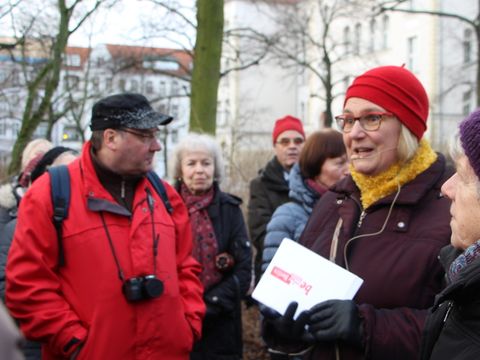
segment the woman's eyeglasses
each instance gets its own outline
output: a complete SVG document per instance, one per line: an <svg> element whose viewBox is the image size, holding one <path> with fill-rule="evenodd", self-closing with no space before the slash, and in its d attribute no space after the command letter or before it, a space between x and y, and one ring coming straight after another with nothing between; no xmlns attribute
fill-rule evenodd
<svg viewBox="0 0 480 360"><path fill-rule="evenodd" d="M355 117L350 114L345 114L337 116L335 118L337 125L344 133L349 133L353 128L355 121L358 121L362 129L366 131L377 131L385 117L395 116L391 113L387 112L369 112L364 114L359 117Z"/></svg>
<svg viewBox="0 0 480 360"><path fill-rule="evenodd" d="M292 143L298 146L304 143L304 139L300 137L295 137L297 138L282 138L275 142L285 147L290 145L290 143Z"/></svg>

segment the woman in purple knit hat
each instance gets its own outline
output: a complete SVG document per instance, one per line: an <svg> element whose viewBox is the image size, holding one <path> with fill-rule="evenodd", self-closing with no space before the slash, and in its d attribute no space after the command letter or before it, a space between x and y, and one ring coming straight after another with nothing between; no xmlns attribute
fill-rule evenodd
<svg viewBox="0 0 480 360"><path fill-rule="evenodd" d="M442 185L442 193L452 200L450 211L452 216L451 225L452 232L451 244L442 249L439 259L445 269L447 286L436 298L431 314L428 318L425 327L421 356L422 360L445 360L454 359L459 360L480 359L480 224L479 220L480 210L480 109L477 109L460 124L458 137L452 152L452 157L455 162L457 172Z"/></svg>

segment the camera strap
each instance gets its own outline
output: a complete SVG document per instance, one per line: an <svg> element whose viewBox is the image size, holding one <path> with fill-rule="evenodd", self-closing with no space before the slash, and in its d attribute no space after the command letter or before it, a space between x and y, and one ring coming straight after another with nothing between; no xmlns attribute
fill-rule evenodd
<svg viewBox="0 0 480 360"><path fill-rule="evenodd" d="M153 269L153 275L157 276L156 275L156 259L158 252L159 234L156 233L153 214L154 212L154 206L153 197L151 193L149 188L145 189L147 196L147 202L150 212L151 221L152 229L152 247ZM99 212L102 222L109 244L118 272L118 276L122 283L126 280L124 273L122 269L109 231L104 216L104 211Z"/></svg>
<svg viewBox="0 0 480 360"><path fill-rule="evenodd" d="M49 168L48 171L51 181L50 182L50 189L54 214L52 220L56 230L58 246L58 266L62 268L65 264L65 259L63 245L62 222L69 217L68 216L70 201L70 179L68 167L65 165L60 165ZM170 202L163 183L159 176L153 171L149 171L146 176L149 181L162 200L163 203L169 215L173 213L173 208ZM152 203L151 211L153 211L153 199L150 193L150 200ZM156 249L154 246L154 253L156 253ZM158 246L158 239L153 241L156 241Z"/></svg>

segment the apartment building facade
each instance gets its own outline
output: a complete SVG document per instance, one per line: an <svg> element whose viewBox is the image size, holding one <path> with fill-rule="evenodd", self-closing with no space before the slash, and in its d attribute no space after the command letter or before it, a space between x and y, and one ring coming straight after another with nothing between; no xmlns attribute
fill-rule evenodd
<svg viewBox="0 0 480 360"><path fill-rule="evenodd" d="M61 72L60 83L53 100L55 111L63 113L51 130L51 139L54 144L80 149L82 144L90 135L89 125L91 108L94 102L105 96L120 92L136 92L144 94L152 104L155 110L172 115L174 120L164 131L162 142L163 151L157 154L155 169L163 176L166 172L171 150L181 136L188 131L190 76L192 60L190 54L182 50L149 47L102 44L93 48L71 47L66 48L64 65ZM4 56L0 61L0 85L2 98L0 110L0 138L2 146L0 150L0 160L4 165L8 162L11 149L21 125L21 119L26 97L25 80L21 78L22 67L18 61L10 56ZM34 137L46 137L48 124L42 123L35 132ZM41 63L43 59L37 56L31 63ZM29 66L26 71L35 71L34 66Z"/></svg>

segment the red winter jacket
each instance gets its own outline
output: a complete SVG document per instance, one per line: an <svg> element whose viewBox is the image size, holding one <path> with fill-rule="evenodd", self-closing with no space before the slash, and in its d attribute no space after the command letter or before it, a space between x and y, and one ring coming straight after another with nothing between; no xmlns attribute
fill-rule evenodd
<svg viewBox="0 0 480 360"><path fill-rule="evenodd" d="M58 249L57 236L52 220L52 210L49 175L43 176L36 181L21 202L16 230L7 263L7 279L6 302L13 316L19 320L21 328L28 338L43 342L43 359L66 359L82 344L77 360L112 359L138 359L187 360L194 341L200 337L202 319L205 309L202 297L202 286L198 278L200 266L191 256L192 239L187 211L180 197L173 188L165 184L168 196L174 209L172 216L167 212L161 199L147 179L143 179L138 183L133 201L133 213L118 205L99 181L93 167L90 152L90 143L86 143L80 158L69 165L71 181L71 199L68 218L63 222L63 239L65 266L58 268ZM126 279L153 273L153 231L159 235L156 275L164 284L164 291L160 297L133 303L127 302L122 292L122 284L108 238L110 234L117 258ZM153 212L148 206L146 188L152 194L154 201Z"/></svg>
<svg viewBox="0 0 480 360"><path fill-rule="evenodd" d="M443 285L443 271L437 258L441 248L450 242L450 200L439 197L441 184L452 174L445 167L445 158L439 154L437 161L413 180L403 186L389 216L388 214L395 194L391 194L370 206L360 221L361 208L359 191L350 176L337 183L332 190L323 195L315 207L299 242L328 259L333 235L339 216L343 219L335 262L345 268L344 253L347 258L349 270L363 278L364 282L353 300L359 305L360 315L364 320L365 347L364 352L339 343L340 359L350 359L401 360L418 358L421 335L428 309L433 303L435 294L441 290ZM323 360L336 358L332 344L317 344L313 350L305 359ZM346 245L348 240L357 235L378 233L388 217L385 229L376 235L369 235L354 239Z"/></svg>

